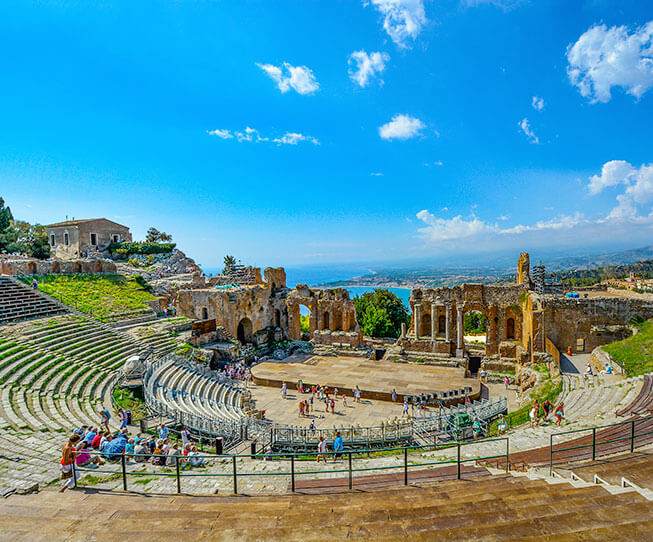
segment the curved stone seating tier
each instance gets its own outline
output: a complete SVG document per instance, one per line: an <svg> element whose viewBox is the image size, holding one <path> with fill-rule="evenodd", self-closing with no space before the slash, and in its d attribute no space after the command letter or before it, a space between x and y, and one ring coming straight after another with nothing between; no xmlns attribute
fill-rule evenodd
<svg viewBox="0 0 653 542"><path fill-rule="evenodd" d="M648 374L643 376L643 384L639 393L635 399L617 412L617 416L644 415L653 412L653 375Z"/></svg>
<svg viewBox="0 0 653 542"><path fill-rule="evenodd" d="M0 325L11 322L44 317L60 314L67 312L65 308L30 287L8 277L0 276Z"/></svg>

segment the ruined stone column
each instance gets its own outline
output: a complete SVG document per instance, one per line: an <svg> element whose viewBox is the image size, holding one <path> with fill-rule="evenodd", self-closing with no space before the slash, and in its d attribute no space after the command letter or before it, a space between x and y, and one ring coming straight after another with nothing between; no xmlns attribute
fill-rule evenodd
<svg viewBox="0 0 653 542"><path fill-rule="evenodd" d="M447 304L445 307L445 338L446 342L450 342L451 339L450 336L451 305Z"/></svg>
<svg viewBox="0 0 653 542"><path fill-rule="evenodd" d="M457 351L460 351L460 354L457 356L460 357L464 348L464 326L463 309L461 306L457 306Z"/></svg>
<svg viewBox="0 0 653 542"><path fill-rule="evenodd" d="M415 304L414 307L414 333L415 339L419 339L419 327L421 323L421 304Z"/></svg>
<svg viewBox="0 0 653 542"><path fill-rule="evenodd" d="M406 338L406 333L407 331L405 322L402 322L401 325L401 337L399 338L403 339Z"/></svg>
<svg viewBox="0 0 653 542"><path fill-rule="evenodd" d="M437 306L434 302L431 305L431 338L434 342L436 340L437 328L438 321L437 312Z"/></svg>

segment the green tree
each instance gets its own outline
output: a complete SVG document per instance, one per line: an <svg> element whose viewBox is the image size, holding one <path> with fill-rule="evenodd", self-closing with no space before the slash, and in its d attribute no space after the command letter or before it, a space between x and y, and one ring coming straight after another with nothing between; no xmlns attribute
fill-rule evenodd
<svg viewBox="0 0 653 542"><path fill-rule="evenodd" d="M224 266L223 270L223 274L228 274L233 270L235 265L236 265L236 260L234 256L230 255L225 255L223 260Z"/></svg>
<svg viewBox="0 0 653 542"><path fill-rule="evenodd" d="M47 259L50 255L50 246L48 241L47 230L44 226L38 225L32 225L24 221L12 221L8 227L0 234L0 243L8 253L19 253L41 259Z"/></svg>
<svg viewBox="0 0 653 542"><path fill-rule="evenodd" d="M409 324L410 318L408 311L399 297L386 289L377 289L354 298L357 320L364 335L375 337L391 337L395 338L400 335L402 323Z"/></svg>
<svg viewBox="0 0 653 542"><path fill-rule="evenodd" d="M464 315L464 332L470 334L478 334L485 333L487 329L487 319L482 313L473 311L474 312L469 312Z"/></svg>
<svg viewBox="0 0 653 542"><path fill-rule="evenodd" d="M310 331L310 315L300 315L300 329L302 333L309 333Z"/></svg>
<svg viewBox="0 0 653 542"><path fill-rule="evenodd" d="M166 232L162 232L157 229L153 227L150 227L147 232L145 241L150 243L167 242L172 241L172 236Z"/></svg>
<svg viewBox="0 0 653 542"><path fill-rule="evenodd" d="M10 224L13 220L13 216L9 207L5 205L4 199L0 196L0 233L1 233L8 228Z"/></svg>

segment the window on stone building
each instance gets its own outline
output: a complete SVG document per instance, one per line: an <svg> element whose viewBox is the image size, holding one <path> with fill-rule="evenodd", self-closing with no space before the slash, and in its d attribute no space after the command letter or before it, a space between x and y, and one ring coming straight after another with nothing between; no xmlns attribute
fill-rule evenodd
<svg viewBox="0 0 653 542"><path fill-rule="evenodd" d="M515 320L512 318L508 318L506 324L506 339L509 340L514 340L515 338Z"/></svg>
<svg viewBox="0 0 653 542"><path fill-rule="evenodd" d="M117 234L113 234L112 239L112 240L114 243L118 243L120 240L120 236Z"/></svg>
<svg viewBox="0 0 653 542"><path fill-rule="evenodd" d="M66 231L64 234L64 245L67 246L69 245L69 235Z"/></svg>
<svg viewBox="0 0 653 542"><path fill-rule="evenodd" d="M50 236L50 245L54 247L56 243L55 240L55 236L56 235L52 234Z"/></svg>
<svg viewBox="0 0 653 542"><path fill-rule="evenodd" d="M202 318L203 320L207 320L208 318L208 309L205 307L203 307L202 310Z"/></svg>
<svg viewBox="0 0 653 542"><path fill-rule="evenodd" d="M97 234L95 233L91 233L90 236L90 244L93 246L97 246Z"/></svg>
<svg viewBox="0 0 653 542"><path fill-rule="evenodd" d="M583 352L585 349L585 342L584 338L578 338L576 341L576 351L579 352Z"/></svg>

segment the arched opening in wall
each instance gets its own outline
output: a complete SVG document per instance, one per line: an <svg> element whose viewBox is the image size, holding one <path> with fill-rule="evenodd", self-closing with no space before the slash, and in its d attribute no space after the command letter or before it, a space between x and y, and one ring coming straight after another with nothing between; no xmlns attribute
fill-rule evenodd
<svg viewBox="0 0 653 542"><path fill-rule="evenodd" d="M32 274L32 275L36 274L37 269L36 264L35 262L28 262L27 266L28 274Z"/></svg>
<svg viewBox="0 0 653 542"><path fill-rule="evenodd" d="M421 317L420 328L420 337L431 337L431 314L425 314Z"/></svg>
<svg viewBox="0 0 653 542"><path fill-rule="evenodd" d="M202 307L201 314L202 312L202 320L207 320L208 318L208 310L206 307Z"/></svg>
<svg viewBox="0 0 653 542"><path fill-rule="evenodd" d="M81 273L82 271L82 266L80 262L74 262L72 265L72 273Z"/></svg>
<svg viewBox="0 0 653 542"><path fill-rule="evenodd" d="M102 265L101 261L97 260L96 260L93 265L93 272L96 273L101 273L102 271Z"/></svg>
<svg viewBox="0 0 653 542"><path fill-rule="evenodd" d="M310 340L314 330L312 327L312 315L309 307L301 303L299 306L300 330L300 334L302 339L306 340Z"/></svg>
<svg viewBox="0 0 653 542"><path fill-rule="evenodd" d="M275 327L281 328L281 312L279 309L275 309Z"/></svg>
<svg viewBox="0 0 653 542"><path fill-rule="evenodd" d="M61 267L60 262L56 261L53 261L51 267L51 272L54 273L60 273L61 271Z"/></svg>
<svg viewBox="0 0 653 542"><path fill-rule="evenodd" d="M506 339L509 340L514 340L515 338L515 321L513 317L507 319L506 324Z"/></svg>
<svg viewBox="0 0 653 542"><path fill-rule="evenodd" d="M342 318L342 312L338 309L334 309L333 314L333 329L336 331L342 331L343 329Z"/></svg>
<svg viewBox="0 0 653 542"><path fill-rule="evenodd" d="M329 330L330 328L330 314L328 311L324 311L322 321L322 325L321 329L324 330Z"/></svg>
<svg viewBox="0 0 653 542"><path fill-rule="evenodd" d="M482 349L485 345L487 337L488 321L486 316L480 311L476 310L472 310L465 313L463 321L464 337L464 341L468 348L469 349Z"/></svg>
<svg viewBox="0 0 653 542"><path fill-rule="evenodd" d="M253 338L253 328L251 320L245 316L239 323L237 329L237 337L240 343L243 344L251 343Z"/></svg>
<svg viewBox="0 0 653 542"><path fill-rule="evenodd" d="M446 316L441 314L438 318L438 334L442 335L446 335Z"/></svg>

